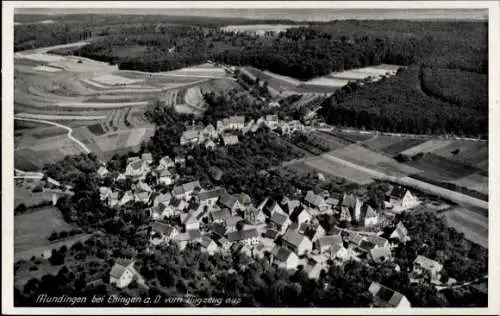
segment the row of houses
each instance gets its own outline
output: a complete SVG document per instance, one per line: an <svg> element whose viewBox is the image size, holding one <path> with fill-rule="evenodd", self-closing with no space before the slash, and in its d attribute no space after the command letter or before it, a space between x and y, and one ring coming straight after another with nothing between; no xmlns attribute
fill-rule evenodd
<svg viewBox="0 0 500 316"><path fill-rule="evenodd" d="M211 123L203 127L193 127L183 132L180 138L180 145L184 146L198 144L203 145L208 149L214 148L218 142L225 146L230 146L238 143L238 138L233 132L238 131L245 135L249 132L256 132L260 127L265 126L272 130L280 129L283 134L289 134L296 131L301 131L305 129L304 125L299 120L287 121L279 120L278 115L267 115L256 120L252 120L245 122L245 116L233 116L217 121L215 128Z"/></svg>

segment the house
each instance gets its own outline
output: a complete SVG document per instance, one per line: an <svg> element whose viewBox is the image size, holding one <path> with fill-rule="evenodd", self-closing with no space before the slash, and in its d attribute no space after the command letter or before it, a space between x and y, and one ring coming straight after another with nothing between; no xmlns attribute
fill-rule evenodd
<svg viewBox="0 0 500 316"><path fill-rule="evenodd" d="M288 123L284 121L279 121L277 125L277 129L278 127L281 131L282 135L287 135L291 133L291 129Z"/></svg>
<svg viewBox="0 0 500 316"><path fill-rule="evenodd" d="M301 206L301 205L300 201L293 199L289 199L288 197L284 197L281 201L281 203L279 203L283 206L282 210L286 213L290 215L293 214L296 209Z"/></svg>
<svg viewBox="0 0 500 316"><path fill-rule="evenodd" d="M184 227L185 231L195 230L199 230L199 224L200 224L197 218L193 214L187 213L189 214L181 214L181 223Z"/></svg>
<svg viewBox="0 0 500 316"><path fill-rule="evenodd" d="M240 130L244 128L245 126L245 117L243 116L231 116L230 118L229 116L229 121L228 128L234 130Z"/></svg>
<svg viewBox="0 0 500 316"><path fill-rule="evenodd" d="M160 203L158 207L156 212L153 212L153 219L165 218L169 218L179 216L185 207L187 207L187 203L183 201L176 199L170 199L170 200L167 204L166 200L165 203Z"/></svg>
<svg viewBox="0 0 500 316"><path fill-rule="evenodd" d="M234 135L223 135L222 138L223 144L226 146L231 146L239 143L239 141L238 136Z"/></svg>
<svg viewBox="0 0 500 316"><path fill-rule="evenodd" d="M340 214L339 219L342 223L342 221L347 222L351 222L352 219L351 214L349 208L345 206L341 206L340 209Z"/></svg>
<svg viewBox="0 0 500 316"><path fill-rule="evenodd" d="M348 250L342 245L344 244L340 244L336 243L338 244L334 244L323 253L332 260L337 260L338 262L342 262L346 260L349 256Z"/></svg>
<svg viewBox="0 0 500 316"><path fill-rule="evenodd" d="M191 229L193 230L188 230L184 233L178 234L171 240L176 242L180 245L179 246L184 242L201 242L202 240L202 235L199 229Z"/></svg>
<svg viewBox="0 0 500 316"><path fill-rule="evenodd" d="M425 276L427 273L431 280L439 280L439 275L443 268L443 265L436 261L421 255L418 255L413 264L413 273L417 276Z"/></svg>
<svg viewBox="0 0 500 316"><path fill-rule="evenodd" d="M108 187L103 187L103 186L99 188L100 198L101 201L104 201L108 200L108 199L112 193L112 190Z"/></svg>
<svg viewBox="0 0 500 316"><path fill-rule="evenodd" d="M248 194L244 193L241 193L237 195L236 196L240 205L243 209L247 209L246 208L251 206L252 202L251 198Z"/></svg>
<svg viewBox="0 0 500 316"><path fill-rule="evenodd" d="M110 284L114 284L119 288L124 288L128 286L134 279L138 274L134 267L135 261L130 261L128 262L118 262L114 264L110 272Z"/></svg>
<svg viewBox="0 0 500 316"><path fill-rule="evenodd" d="M339 199L338 199L334 197L330 196L325 202L326 202L326 204L332 208L335 208L339 203Z"/></svg>
<svg viewBox="0 0 500 316"><path fill-rule="evenodd" d="M321 237L325 235L326 233L323 227L316 221L312 222L310 222L304 223L299 226L298 231L299 233L304 235L310 239L313 243Z"/></svg>
<svg viewBox="0 0 500 316"><path fill-rule="evenodd" d="M288 230L282 237L282 242L284 246L290 249L300 256L312 251L312 243L307 237L296 232L292 230Z"/></svg>
<svg viewBox="0 0 500 316"><path fill-rule="evenodd" d="M225 235L226 230L223 224L217 223L211 223L209 226L209 231L213 234L211 234L214 239L217 240L224 237Z"/></svg>
<svg viewBox="0 0 500 316"><path fill-rule="evenodd" d="M151 153L143 153L141 156L141 158L145 163L150 164L153 162L153 158Z"/></svg>
<svg viewBox="0 0 500 316"><path fill-rule="evenodd" d="M419 205L420 203L419 199L415 196L407 189L401 186L396 186L391 190L389 203L384 203L394 211L394 212L399 213L412 208Z"/></svg>
<svg viewBox="0 0 500 316"><path fill-rule="evenodd" d="M231 217L231 212L227 209L222 209L222 210L211 212L210 215L212 222L213 223L218 223L220 224L225 223L227 219Z"/></svg>
<svg viewBox="0 0 500 316"><path fill-rule="evenodd" d="M168 169L161 169L158 173L158 183L165 185L169 185L173 183L174 178L171 173Z"/></svg>
<svg viewBox="0 0 500 316"><path fill-rule="evenodd" d="M208 139L204 142L203 146L204 144L205 149L213 150L216 146L216 144L210 139Z"/></svg>
<svg viewBox="0 0 500 316"><path fill-rule="evenodd" d="M291 132L302 131L304 130L304 125L298 120L291 120L293 121L289 121L288 124L291 130Z"/></svg>
<svg viewBox="0 0 500 316"><path fill-rule="evenodd" d="M343 246L343 241L341 236L339 235L329 235L327 236L323 236L319 237L315 243L315 248L319 250L322 254L323 253L327 251L334 246L338 244Z"/></svg>
<svg viewBox="0 0 500 316"><path fill-rule="evenodd" d="M219 247L215 242L213 239L208 236L203 236L201 239L202 251L208 252L207 253L211 256L215 254Z"/></svg>
<svg viewBox="0 0 500 316"><path fill-rule="evenodd" d="M324 198L320 195L314 194L315 193L311 190L309 190L306 195L304 199L304 204L305 204L310 207L317 208L319 208L318 209L326 206L326 202Z"/></svg>
<svg viewBox="0 0 500 316"><path fill-rule="evenodd" d="M109 172L106 167L102 166L101 165L97 171L98 176L102 178L106 176Z"/></svg>
<svg viewBox="0 0 500 316"><path fill-rule="evenodd" d="M119 199L119 192L112 192L108 197L108 206L110 207L114 207L119 204L120 200Z"/></svg>
<svg viewBox="0 0 500 316"><path fill-rule="evenodd" d="M266 218L263 212L257 208L251 206L246 208L245 208L243 212L243 218L249 222L249 223L254 224L264 223Z"/></svg>
<svg viewBox="0 0 500 316"><path fill-rule="evenodd" d="M270 108L279 108L281 106L279 102L271 101L273 102L269 102L268 105Z"/></svg>
<svg viewBox="0 0 500 316"><path fill-rule="evenodd" d="M373 243L369 241L365 240L362 240L360 244L355 249L358 254L363 255L368 255L371 250L376 248L377 246Z"/></svg>
<svg viewBox="0 0 500 316"><path fill-rule="evenodd" d="M309 222L314 218L310 211L308 209L304 208L297 208L291 217L295 223L296 222L299 226L302 225L303 223L307 223Z"/></svg>
<svg viewBox="0 0 500 316"><path fill-rule="evenodd" d="M200 185L199 181L193 181L191 182L185 183L174 187L173 190L172 195L179 199L184 199L189 200L196 189L201 189L201 185Z"/></svg>
<svg viewBox="0 0 500 316"><path fill-rule="evenodd" d="M371 249L369 252L369 256L371 260L372 260L376 263L381 263L391 259L392 257L391 249L387 247L378 247Z"/></svg>
<svg viewBox="0 0 500 316"><path fill-rule="evenodd" d="M134 192L134 200L137 202L148 203L152 194L151 192L145 191L138 191Z"/></svg>
<svg viewBox="0 0 500 316"><path fill-rule="evenodd" d="M153 223L152 228L152 234L151 239L153 240L157 240L153 243L157 244L170 241L174 237L179 234L179 233L178 229L174 226L156 221L156 222Z"/></svg>
<svg viewBox="0 0 500 316"><path fill-rule="evenodd" d="M130 191L126 191L120 200L119 205L123 205L127 204L127 203L135 200L134 194Z"/></svg>
<svg viewBox="0 0 500 316"><path fill-rule="evenodd" d="M279 212L274 212L270 219L270 223L272 227L282 234L286 232L291 222L287 214Z"/></svg>
<svg viewBox="0 0 500 316"><path fill-rule="evenodd" d="M268 128L272 130L273 130L278 127L279 120L277 115L267 115L265 119L265 123Z"/></svg>
<svg viewBox="0 0 500 316"><path fill-rule="evenodd" d="M374 235L366 235L362 237L366 240L374 244L375 244L376 247L389 247L390 245L389 240L380 236Z"/></svg>
<svg viewBox="0 0 500 316"><path fill-rule="evenodd" d="M146 174L149 170L148 164L140 159L139 160L135 160L127 165L125 173L125 176L136 177L142 177L146 175Z"/></svg>
<svg viewBox="0 0 500 316"><path fill-rule="evenodd" d="M373 226L377 224L379 220L379 215L375 212L371 206L365 203L361 208L361 211L359 224L363 225L364 227L368 227Z"/></svg>
<svg viewBox="0 0 500 316"><path fill-rule="evenodd" d="M239 201L238 202L238 198L226 192L225 192L219 197L218 204L219 204L223 207L227 208L233 213L237 210L239 210L243 208Z"/></svg>
<svg viewBox="0 0 500 316"><path fill-rule="evenodd" d="M187 130L182 133L180 140L180 144L181 146L195 144L199 142L200 138L200 131L196 129L190 129L192 130Z"/></svg>
<svg viewBox="0 0 500 316"><path fill-rule="evenodd" d="M165 205L169 205L170 202L172 198L171 194L167 192L168 193L162 194L160 194L156 196L153 202L153 206L156 207L157 207L161 204Z"/></svg>
<svg viewBox="0 0 500 316"><path fill-rule="evenodd" d="M236 242L240 242L247 245L255 245L259 243L259 235L256 229L252 227L252 229L237 231L227 234L227 240L232 243Z"/></svg>
<svg viewBox="0 0 500 316"><path fill-rule="evenodd" d="M372 282L368 290L372 295L373 299L372 303L374 307L391 308L410 308L411 304L405 296L400 293L386 287L377 282Z"/></svg>
<svg viewBox="0 0 500 316"><path fill-rule="evenodd" d="M186 159L183 157L176 156L174 159L174 164L177 165L177 164L179 165L184 166L186 162Z"/></svg>
<svg viewBox="0 0 500 316"><path fill-rule="evenodd" d="M124 173L120 173L116 178L116 181L122 181L126 180L126 175Z"/></svg>
<svg viewBox="0 0 500 316"><path fill-rule="evenodd" d="M197 199L201 207L207 206L210 211L215 205L216 205L219 198L225 191L225 189L223 188L217 188L217 189L206 191L199 192L197 195Z"/></svg>
<svg viewBox="0 0 500 316"><path fill-rule="evenodd" d="M225 222L226 226L226 233L228 233L233 232L237 230L237 225L241 220L242 222L243 218L237 215L235 216L231 216L228 218L227 218Z"/></svg>
<svg viewBox="0 0 500 316"><path fill-rule="evenodd" d="M142 159L138 156L130 156L132 157L128 157L127 160L127 165L128 165L134 162L139 161Z"/></svg>
<svg viewBox="0 0 500 316"><path fill-rule="evenodd" d="M268 229L263 235L263 237L269 239L273 241L275 241L280 232L277 231L272 229Z"/></svg>
<svg viewBox="0 0 500 316"><path fill-rule="evenodd" d="M203 134L205 138L214 139L215 139L218 137L218 133L214 126L212 124L209 124L203 129L202 134Z"/></svg>
<svg viewBox="0 0 500 316"><path fill-rule="evenodd" d="M273 200L267 197L264 201L259 204L257 208L263 211L263 212L266 216L270 217L275 213L279 213L286 214L276 201Z"/></svg>
<svg viewBox="0 0 500 316"><path fill-rule="evenodd" d="M276 246L272 251L272 257L273 263L277 264L279 267L288 270L292 270L296 269L299 264L299 259L297 255L292 251L284 247Z"/></svg>
<svg viewBox="0 0 500 316"><path fill-rule="evenodd" d="M244 135L248 133L248 132L252 130L252 128L255 124L255 120L252 119L252 120L248 122L242 130L242 132Z"/></svg>
<svg viewBox="0 0 500 316"><path fill-rule="evenodd" d="M166 156L164 157L162 157L159 162L159 168L162 169L162 168L167 169L175 167L175 163L174 162L170 157Z"/></svg>
<svg viewBox="0 0 500 316"><path fill-rule="evenodd" d="M360 199L352 194L344 194L342 198L341 207L341 215L342 213L342 207L346 207L349 209L351 216L351 220L359 222L361 219L361 210L362 202L359 200Z"/></svg>
<svg viewBox="0 0 500 316"><path fill-rule="evenodd" d="M223 132L229 128L229 122L228 118L224 118L223 120L218 120L216 123L216 129L218 133L222 133Z"/></svg>
<svg viewBox="0 0 500 316"><path fill-rule="evenodd" d="M224 252L229 252L232 244L227 238L223 237L221 237L218 241L218 245L220 250ZM235 232L238 233L240 232Z"/></svg>
<svg viewBox="0 0 500 316"><path fill-rule="evenodd" d="M350 232L352 233L348 233L346 240L348 241L351 246L355 248L360 246L361 244L364 240L362 236L360 234Z"/></svg>
<svg viewBox="0 0 500 316"><path fill-rule="evenodd" d="M410 240L412 240L411 239L406 228L401 221L396 226L394 230L391 234L389 238L398 240L400 242L404 243Z"/></svg>

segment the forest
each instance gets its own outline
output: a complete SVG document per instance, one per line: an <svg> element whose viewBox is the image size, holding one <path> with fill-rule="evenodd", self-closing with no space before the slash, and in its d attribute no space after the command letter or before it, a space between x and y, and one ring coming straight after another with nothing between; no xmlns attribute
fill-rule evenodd
<svg viewBox="0 0 500 316"><path fill-rule="evenodd" d="M439 86L446 85L450 88L451 84L428 78L427 85L433 84L435 90L443 91L448 95L439 99L424 92L419 78L420 70L418 66L410 66L405 70L401 70L397 76L384 79L378 83L362 86L352 83L338 90L322 104L321 114L328 124L353 127L362 129L415 134L445 134L464 135L488 139L488 106L484 94L476 99L478 92L466 93L478 84L465 79L452 79L456 84L449 90L440 90ZM483 86L480 91L486 92Z"/></svg>

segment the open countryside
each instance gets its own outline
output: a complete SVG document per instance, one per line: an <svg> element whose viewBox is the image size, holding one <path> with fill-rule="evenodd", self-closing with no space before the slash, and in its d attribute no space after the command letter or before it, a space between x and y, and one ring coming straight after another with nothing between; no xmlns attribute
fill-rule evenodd
<svg viewBox="0 0 500 316"><path fill-rule="evenodd" d="M33 302L42 293L95 295L182 297L186 295L241 298L220 303L223 307L486 307L488 294L474 288L488 280L489 184L487 22L479 21L346 20L320 23L266 19L254 20L232 17L123 14L64 14L60 15L44 15L16 14L14 46L15 205L14 214L14 276L16 305L23 306L48 306L49 302ZM190 301L178 302L179 307L194 307ZM139 303L127 307L148 307Z"/></svg>

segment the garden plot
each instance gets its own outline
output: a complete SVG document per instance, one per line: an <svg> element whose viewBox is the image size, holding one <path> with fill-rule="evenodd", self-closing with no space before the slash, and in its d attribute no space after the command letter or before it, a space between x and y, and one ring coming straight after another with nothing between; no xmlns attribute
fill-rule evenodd
<svg viewBox="0 0 500 316"><path fill-rule="evenodd" d="M398 142L382 148L380 150L385 153L389 155L393 156L401 152L410 148L418 145L426 141L424 139L412 138L403 139L399 138L402 139Z"/></svg>
<svg viewBox="0 0 500 316"><path fill-rule="evenodd" d="M402 152L402 154L410 156L412 156L421 152L425 153L432 152L433 152L450 144L454 141L451 140L429 140L425 142L416 146L410 148Z"/></svg>
<svg viewBox="0 0 500 316"><path fill-rule="evenodd" d="M431 153L427 153L419 160L409 162L406 164L423 171L423 173L419 174L420 177L430 179L434 181L454 181L468 176L478 171L478 169L455 162L440 156L435 155Z"/></svg>
<svg viewBox="0 0 500 316"><path fill-rule="evenodd" d="M447 146L441 148L433 152L435 154L443 157L460 163L466 165L477 166L481 169L486 170L488 169L488 143L484 142L466 141L456 140L451 144Z"/></svg>
<svg viewBox="0 0 500 316"><path fill-rule="evenodd" d="M482 175L478 173L473 174L465 177L453 182L454 183L458 186L464 187L468 189L472 190L488 195L489 192L488 187L488 177Z"/></svg>

